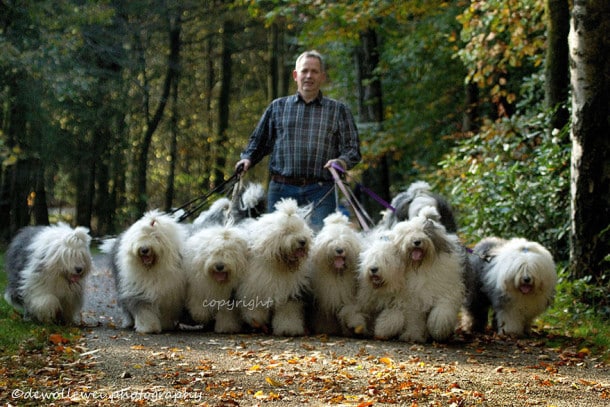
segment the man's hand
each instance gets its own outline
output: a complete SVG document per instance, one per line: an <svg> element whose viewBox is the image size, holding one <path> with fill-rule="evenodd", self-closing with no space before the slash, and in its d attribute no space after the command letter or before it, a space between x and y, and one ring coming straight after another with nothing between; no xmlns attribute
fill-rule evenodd
<svg viewBox="0 0 610 407"><path fill-rule="evenodd" d="M235 168L236 172L240 174L247 172L252 162L248 159L241 159L236 163Z"/></svg>
<svg viewBox="0 0 610 407"><path fill-rule="evenodd" d="M333 163L340 166L345 172L346 168L346 164L343 160L339 159L331 159L325 164L324 168L329 168L331 167Z"/></svg>

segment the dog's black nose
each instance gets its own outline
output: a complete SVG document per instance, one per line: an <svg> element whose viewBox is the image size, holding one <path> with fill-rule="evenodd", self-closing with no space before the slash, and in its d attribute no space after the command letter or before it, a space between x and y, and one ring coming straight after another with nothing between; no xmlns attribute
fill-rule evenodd
<svg viewBox="0 0 610 407"><path fill-rule="evenodd" d="M523 282L526 284L530 284L532 280L530 276L526 276L523 278Z"/></svg>
<svg viewBox="0 0 610 407"><path fill-rule="evenodd" d="M376 274L378 272L379 268L377 267L372 267L368 270L370 270L371 274Z"/></svg>
<svg viewBox="0 0 610 407"><path fill-rule="evenodd" d="M304 239L300 239L298 242L298 244L302 247L306 246L307 242L308 241Z"/></svg>
<svg viewBox="0 0 610 407"><path fill-rule="evenodd" d="M340 248L336 248L335 252L337 252L335 253L339 255L343 254L344 250L345 249Z"/></svg>
<svg viewBox="0 0 610 407"><path fill-rule="evenodd" d="M140 255L145 255L149 254L150 250L148 247L140 247L139 251Z"/></svg>
<svg viewBox="0 0 610 407"><path fill-rule="evenodd" d="M219 263L215 264L215 269L218 271L223 271L224 269L224 264L222 263Z"/></svg>
<svg viewBox="0 0 610 407"><path fill-rule="evenodd" d="M74 267L76 268L74 269L76 274L81 274L83 272L84 268L79 266L78 267Z"/></svg>
<svg viewBox="0 0 610 407"><path fill-rule="evenodd" d="M418 247L420 246L422 242L419 240L417 240L413 242L414 246Z"/></svg>

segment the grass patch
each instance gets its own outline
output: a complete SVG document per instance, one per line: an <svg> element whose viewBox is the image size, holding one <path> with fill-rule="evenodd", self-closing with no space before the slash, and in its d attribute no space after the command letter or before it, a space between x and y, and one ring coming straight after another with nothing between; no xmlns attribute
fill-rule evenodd
<svg viewBox="0 0 610 407"><path fill-rule="evenodd" d="M564 268L559 273L559 280L554 304L540 317L541 325L550 333L549 340L549 345L559 342L559 346L570 346L569 342L578 342L580 347L589 351L592 357L600 358L605 362L610 362L610 308L608 302L608 289L592 283L586 279L572 279Z"/></svg>

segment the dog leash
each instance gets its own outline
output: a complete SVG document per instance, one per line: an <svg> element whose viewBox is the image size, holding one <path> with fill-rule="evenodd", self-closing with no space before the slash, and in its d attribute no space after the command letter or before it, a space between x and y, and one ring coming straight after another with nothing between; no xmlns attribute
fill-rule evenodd
<svg viewBox="0 0 610 407"><path fill-rule="evenodd" d="M364 191L376 201L387 209L393 211L391 212L396 212L396 209L389 203L383 199L381 197L371 190L363 185L359 183L356 183L357 187Z"/></svg>
<svg viewBox="0 0 610 407"><path fill-rule="evenodd" d="M196 213L206 204L208 199L214 194L222 190L227 190L235 185L240 177L243 170L243 166L239 168L237 168L233 175L229 178L221 183L206 194L199 196L176 208L169 212L172 215L181 210L184 210L184 213L177 218L178 222L181 222ZM199 201L202 201L194 207L188 210L184 209L190 206ZM226 186L232 184L228 187Z"/></svg>
<svg viewBox="0 0 610 407"><path fill-rule="evenodd" d="M328 168L332 175L336 186L338 186L348 200L354 210L354 212L361 226L364 231L369 231L370 229L363 213L366 213L359 203L358 204L357 199L354 204L353 196L348 190L341 179L337 171L339 170L345 172L343 168L336 163L332 162L330 167ZM370 222L370 217L367 216Z"/></svg>
<svg viewBox="0 0 610 407"><path fill-rule="evenodd" d="M373 191L360 183L356 183L356 187L368 194L372 198L381 205L387 209L393 211L391 212L396 212L396 210L391 204L386 201ZM340 166L333 162L331 165L334 168L342 172L346 171Z"/></svg>

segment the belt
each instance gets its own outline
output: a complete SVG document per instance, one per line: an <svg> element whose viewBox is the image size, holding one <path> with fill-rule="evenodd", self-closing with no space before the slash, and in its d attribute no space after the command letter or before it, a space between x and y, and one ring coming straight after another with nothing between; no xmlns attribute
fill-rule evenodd
<svg viewBox="0 0 610 407"><path fill-rule="evenodd" d="M278 183L283 184L287 184L297 186L302 186L309 185L321 182L328 182L320 178L316 178L294 177L287 177L277 174L271 174L271 180Z"/></svg>

